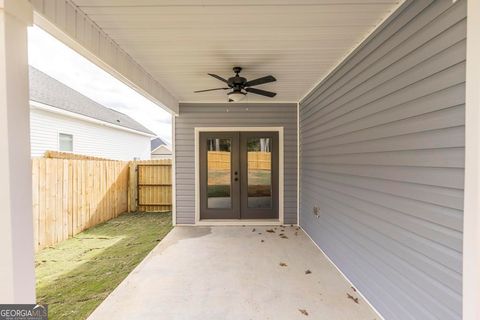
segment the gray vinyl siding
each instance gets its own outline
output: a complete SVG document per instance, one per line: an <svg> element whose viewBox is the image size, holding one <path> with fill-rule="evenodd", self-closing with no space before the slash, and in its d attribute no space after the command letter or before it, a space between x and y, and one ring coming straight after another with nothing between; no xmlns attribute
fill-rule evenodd
<svg viewBox="0 0 480 320"><path fill-rule="evenodd" d="M297 104L276 104L262 103L258 104L224 103L181 103L179 115L175 120L175 134L176 192L176 223L181 224L195 224L195 180L194 127L284 127L284 205L285 223L294 225L297 221Z"/></svg>
<svg viewBox="0 0 480 320"><path fill-rule="evenodd" d="M466 1L423 1L408 1L342 63L300 103L300 223L302 227L386 319L461 319L462 305L462 250L465 118ZM313 206L319 206L319 218L313 215Z"/></svg>

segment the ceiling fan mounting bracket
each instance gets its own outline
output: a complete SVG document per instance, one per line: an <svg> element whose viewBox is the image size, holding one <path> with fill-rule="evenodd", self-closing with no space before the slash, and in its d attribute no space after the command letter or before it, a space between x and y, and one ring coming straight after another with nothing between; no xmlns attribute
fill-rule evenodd
<svg viewBox="0 0 480 320"><path fill-rule="evenodd" d="M234 74L235 72L237 75L238 77L238 75L242 70L242 68L240 67L233 67Z"/></svg>

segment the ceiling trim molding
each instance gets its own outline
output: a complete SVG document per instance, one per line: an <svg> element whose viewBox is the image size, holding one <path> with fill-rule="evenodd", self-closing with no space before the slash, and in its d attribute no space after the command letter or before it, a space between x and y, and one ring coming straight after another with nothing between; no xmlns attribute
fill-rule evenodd
<svg viewBox="0 0 480 320"><path fill-rule="evenodd" d="M235 105L252 104L274 104L272 105L279 104L292 104L297 105L298 101L275 101L277 100L271 101L247 101L243 100L238 102L230 102L226 101L224 102L216 100L209 101L197 100L195 101L179 101L179 104L225 104L233 106Z"/></svg>
<svg viewBox="0 0 480 320"><path fill-rule="evenodd" d="M305 100L332 75L347 61L358 51L372 38L385 27L388 23L390 21L403 11L413 0L401 0L397 6L390 14L386 16L367 34L363 38L363 39L342 57L332 68L301 97L298 102L300 104Z"/></svg>

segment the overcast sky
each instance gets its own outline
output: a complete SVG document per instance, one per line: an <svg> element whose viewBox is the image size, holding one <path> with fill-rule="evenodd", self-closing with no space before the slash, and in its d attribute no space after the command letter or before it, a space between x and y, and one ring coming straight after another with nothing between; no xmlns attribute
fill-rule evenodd
<svg viewBox="0 0 480 320"><path fill-rule="evenodd" d="M98 67L38 27L30 27L29 32L29 64L97 102L105 106L126 114L154 132L168 143L171 143L171 115L160 107Z"/></svg>

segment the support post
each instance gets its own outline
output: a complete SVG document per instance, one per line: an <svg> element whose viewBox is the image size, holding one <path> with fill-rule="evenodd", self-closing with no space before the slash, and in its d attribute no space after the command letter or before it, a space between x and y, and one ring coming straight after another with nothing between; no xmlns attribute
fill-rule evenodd
<svg viewBox="0 0 480 320"><path fill-rule="evenodd" d="M466 75L466 124L465 169L464 222L463 245L463 320L480 320L480 0L468 0L467 23L467 52Z"/></svg>
<svg viewBox="0 0 480 320"><path fill-rule="evenodd" d="M27 27L32 24L33 19L31 4L26 0L0 0L0 256L0 303L4 304L19 303L35 303L34 243L33 236L32 200L29 117L28 57L27 52Z"/></svg>

